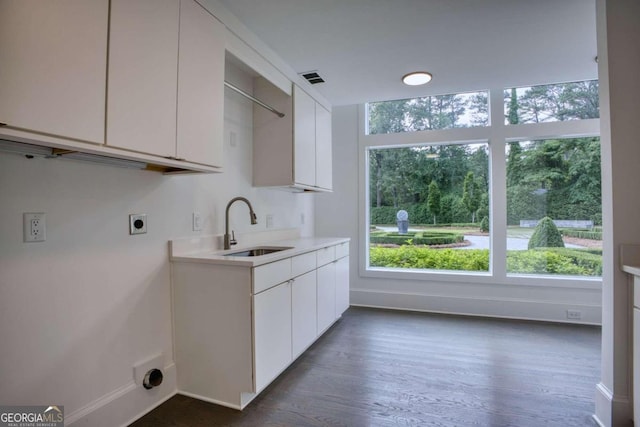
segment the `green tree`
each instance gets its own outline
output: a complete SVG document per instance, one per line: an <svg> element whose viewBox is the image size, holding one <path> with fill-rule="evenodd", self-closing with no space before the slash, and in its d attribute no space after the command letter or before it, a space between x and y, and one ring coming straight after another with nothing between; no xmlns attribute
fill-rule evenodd
<svg viewBox="0 0 640 427"><path fill-rule="evenodd" d="M559 232L552 219L548 217L543 217L537 225L528 243L528 249L552 247L564 247L564 244L561 233Z"/></svg>
<svg viewBox="0 0 640 427"><path fill-rule="evenodd" d="M406 127L404 123L404 119L407 108L407 100L392 101L372 103L368 103L369 117L369 134L377 134L396 133L406 131Z"/></svg>
<svg viewBox="0 0 640 427"><path fill-rule="evenodd" d="M489 220L487 216L484 216L481 221L480 226L481 233L482 232L488 232L489 230Z"/></svg>
<svg viewBox="0 0 640 427"><path fill-rule="evenodd" d="M587 81L565 84L560 94L561 106L557 114L567 119L586 119L599 118L599 94L598 87L599 85L596 79L591 81Z"/></svg>
<svg viewBox="0 0 640 427"><path fill-rule="evenodd" d="M488 92L479 92L472 95L468 101L466 108L468 113L471 117L471 121L472 125L477 126L487 126L489 123L489 115Z"/></svg>
<svg viewBox="0 0 640 427"><path fill-rule="evenodd" d="M506 171L507 177L507 186L513 186L521 184L523 170L521 162L522 158L522 149L519 142L511 142L508 147L509 151L507 159Z"/></svg>
<svg viewBox="0 0 640 427"><path fill-rule="evenodd" d="M436 217L440 214L441 202L441 194L437 184L434 180L429 184L427 205L430 212L433 216L433 224L436 224Z"/></svg>
<svg viewBox="0 0 640 427"><path fill-rule="evenodd" d="M507 108L508 113L506 118L508 124L519 124L518 105L518 100L516 88L511 88L510 92L505 90L505 96L509 96L509 100Z"/></svg>
<svg viewBox="0 0 640 427"><path fill-rule="evenodd" d="M480 201L480 193L477 186L474 176L473 172L468 172L464 180L463 187L463 194L462 201L468 212L471 213L472 223L475 223L475 214L478 209Z"/></svg>

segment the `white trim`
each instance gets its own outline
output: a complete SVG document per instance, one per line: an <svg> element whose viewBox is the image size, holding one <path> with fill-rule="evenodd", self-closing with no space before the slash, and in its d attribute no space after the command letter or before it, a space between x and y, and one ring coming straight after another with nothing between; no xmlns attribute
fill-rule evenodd
<svg viewBox="0 0 640 427"><path fill-rule="evenodd" d="M236 405L228 402L214 399L194 393L187 392L182 390L177 390L177 394L189 397L203 401L226 407L237 410L242 410L242 407L240 405Z"/></svg>
<svg viewBox="0 0 640 427"><path fill-rule="evenodd" d="M501 278L488 272L447 271L410 269L398 269L369 267L363 270L359 276L363 277L418 281L423 280L431 282L436 281L445 282L484 283L510 286L515 285L583 289L592 289L601 290L603 280L599 277L561 276L523 275L509 274Z"/></svg>
<svg viewBox="0 0 640 427"><path fill-rule="evenodd" d="M549 301L537 301L514 298L489 298L432 294L392 292L367 289L351 289L351 306L358 306L435 313L528 320L591 325L601 325L601 309L600 305L558 303ZM566 314L566 309L577 310L582 313L582 321L567 321Z"/></svg>
<svg viewBox="0 0 640 427"><path fill-rule="evenodd" d="M133 379L119 388L93 401L65 417L65 426L90 426L95 427L126 426L146 414L176 394L177 389L176 380L176 365L172 362L163 369L164 376L162 385L146 391L141 385L136 385ZM145 408L141 412L139 408Z"/></svg>
<svg viewBox="0 0 640 427"><path fill-rule="evenodd" d="M632 402L629 396L614 395L613 392L603 383L601 382L596 385L595 406L595 413L592 417L595 422L600 426L605 427L611 427L627 425L633 425L633 417Z"/></svg>

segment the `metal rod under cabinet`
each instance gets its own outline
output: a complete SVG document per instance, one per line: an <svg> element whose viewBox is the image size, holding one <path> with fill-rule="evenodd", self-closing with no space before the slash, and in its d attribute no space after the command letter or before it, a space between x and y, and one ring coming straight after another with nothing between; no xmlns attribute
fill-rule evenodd
<svg viewBox="0 0 640 427"><path fill-rule="evenodd" d="M285 114L280 112L267 104L248 93L230 83L226 81L224 83L225 87L227 87L235 91L241 95L249 99L264 108L272 112L281 118L285 116Z"/></svg>

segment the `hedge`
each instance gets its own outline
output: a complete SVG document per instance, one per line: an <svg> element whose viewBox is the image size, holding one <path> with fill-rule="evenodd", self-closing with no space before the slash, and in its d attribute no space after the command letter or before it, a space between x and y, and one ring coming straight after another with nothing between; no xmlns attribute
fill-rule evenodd
<svg viewBox="0 0 640 427"><path fill-rule="evenodd" d="M602 240L602 231L596 231L576 229L561 229L562 236L594 240Z"/></svg>
<svg viewBox="0 0 640 427"><path fill-rule="evenodd" d="M489 251L484 249L478 250L429 249L412 246L402 246L398 248L370 247L370 266L378 267L399 268L428 269L453 270L476 271L488 271L489 267Z"/></svg>
<svg viewBox="0 0 640 427"><path fill-rule="evenodd" d="M434 249L404 245L398 248L370 247L370 266L375 267L425 269L469 271L489 271L489 249L481 249L458 250L452 249ZM585 276L602 276L602 261L601 252L594 250L587 250L564 248L539 248L526 251L507 251L507 271L511 273L532 274L555 274Z"/></svg>
<svg viewBox="0 0 640 427"><path fill-rule="evenodd" d="M602 276L602 255L579 249L563 248L539 248L528 251L508 251L507 258L507 271L514 273L542 273L587 276Z"/></svg>
<svg viewBox="0 0 640 427"><path fill-rule="evenodd" d="M415 245L438 245L458 243L463 242L464 238L463 234L448 232L411 232L404 234L400 234L396 232L370 232L370 243L377 244Z"/></svg>
<svg viewBox="0 0 640 427"><path fill-rule="evenodd" d="M416 223L410 222L410 227L416 226L420 227L431 228L477 228L481 227L479 223L446 223L438 224L420 223ZM373 221L371 227L375 227L377 225L396 226L396 222L382 223L374 223Z"/></svg>

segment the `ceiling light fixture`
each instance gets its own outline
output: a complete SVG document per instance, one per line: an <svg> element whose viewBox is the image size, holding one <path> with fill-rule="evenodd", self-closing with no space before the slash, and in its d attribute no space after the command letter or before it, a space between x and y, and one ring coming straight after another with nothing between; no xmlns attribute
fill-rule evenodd
<svg viewBox="0 0 640 427"><path fill-rule="evenodd" d="M414 72L407 74L402 77L402 81L407 85L413 86L422 85L428 83L432 78L432 74L424 71L417 71L419 72Z"/></svg>

